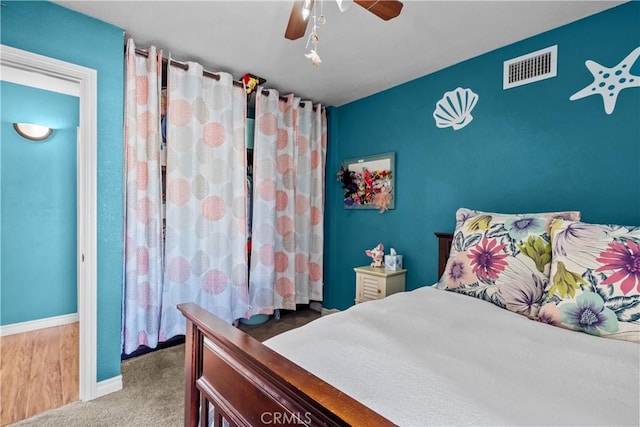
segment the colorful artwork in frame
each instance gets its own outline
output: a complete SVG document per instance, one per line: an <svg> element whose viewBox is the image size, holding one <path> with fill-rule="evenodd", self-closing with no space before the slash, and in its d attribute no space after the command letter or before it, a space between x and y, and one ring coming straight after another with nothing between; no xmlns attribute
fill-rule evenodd
<svg viewBox="0 0 640 427"><path fill-rule="evenodd" d="M391 152L378 155L363 157L344 161L337 175L337 180L341 182L344 190L343 201L344 207L348 209L378 209L381 213L389 209L395 209L395 153Z"/></svg>

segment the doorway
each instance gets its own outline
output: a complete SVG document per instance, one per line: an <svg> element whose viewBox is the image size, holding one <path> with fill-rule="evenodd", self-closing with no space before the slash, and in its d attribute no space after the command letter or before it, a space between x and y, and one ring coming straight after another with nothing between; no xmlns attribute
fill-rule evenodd
<svg viewBox="0 0 640 427"><path fill-rule="evenodd" d="M81 400L90 400L98 397L96 368L97 338L97 299L97 223L96 219L97 189L97 128L97 74L95 70L7 46L0 45L0 61L2 81L78 97L79 113L76 145L77 155L76 168L77 172L76 203L77 210L76 263L76 289L79 353L79 380L78 395ZM29 321L0 326L1 335L6 336L50 326L45 318L44 323L36 321ZM0 237L4 231L0 229Z"/></svg>
<svg viewBox="0 0 640 427"><path fill-rule="evenodd" d="M79 104L78 97L4 81L0 82L2 140L0 146L2 250L0 320L3 326L12 325L12 335L3 330L0 367L2 409L1 418L2 424L19 420L78 400L78 360L79 356L77 302L77 264L76 151ZM13 123L33 122L56 130L44 140L31 140L15 131Z"/></svg>

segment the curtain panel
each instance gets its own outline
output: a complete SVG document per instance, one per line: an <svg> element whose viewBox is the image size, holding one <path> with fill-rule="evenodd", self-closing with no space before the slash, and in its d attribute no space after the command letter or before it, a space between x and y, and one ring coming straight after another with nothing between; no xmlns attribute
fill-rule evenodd
<svg viewBox="0 0 640 427"><path fill-rule="evenodd" d="M324 169L326 158L326 114L319 104L314 108L311 102L303 102L292 95L281 98L276 90L265 91L259 87L256 99L255 137L254 146L254 184L252 230L252 247L249 278L250 314L272 314L275 309L296 310L296 305L322 300L323 264Z"/></svg>
<svg viewBox="0 0 640 427"><path fill-rule="evenodd" d="M175 307L180 303L193 301L229 323L258 314L271 314L278 309L296 310L296 305L323 300L324 187L327 138L326 114L323 107L290 95L281 98L277 91L259 88L257 92L252 184L247 180L246 125L247 100L244 88L234 84L231 74L219 73L219 79L203 76L203 66L189 61L186 68L167 66L166 133L166 212L163 219L161 153L162 137L161 114L162 52L150 46L147 57L135 54L135 42L128 38L126 50L125 143L125 223L122 338L123 352L129 355L143 345L154 349L159 343L185 333L185 320ZM247 238L252 235L251 263L248 267Z"/></svg>
<svg viewBox="0 0 640 427"><path fill-rule="evenodd" d="M298 109L298 131L296 135L297 160L296 167L296 214L295 218L296 236L296 303L301 304L323 300L323 256L324 234L324 194L327 134L326 111L319 103L313 108L311 102L305 102L305 107Z"/></svg>
<svg viewBox="0 0 640 427"><path fill-rule="evenodd" d="M203 76L203 67L197 63L189 62L187 71L177 67L169 67L167 99L167 161L165 271L160 340L164 341L176 335L185 334L185 320L175 307L181 302L194 302L230 323L247 315L248 295L248 274L246 249L247 235L246 153L245 149L246 103L245 93L242 87L234 86L231 74L219 73L219 80Z"/></svg>
<svg viewBox="0 0 640 427"><path fill-rule="evenodd" d="M142 345L156 347L158 340L160 311L162 295L162 253L162 243L160 144L161 140L160 121L160 100L162 61L162 52L151 46L146 57L135 55L135 43L129 38L126 48L126 81L124 142L125 204L124 220L125 224L122 335L123 352L128 355Z"/></svg>

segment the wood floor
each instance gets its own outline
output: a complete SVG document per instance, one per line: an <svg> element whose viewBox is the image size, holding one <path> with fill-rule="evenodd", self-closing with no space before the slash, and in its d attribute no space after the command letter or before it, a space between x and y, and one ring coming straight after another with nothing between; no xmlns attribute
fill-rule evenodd
<svg viewBox="0 0 640 427"><path fill-rule="evenodd" d="M43 329L30 332L0 337L0 425L5 425L78 400L79 380L79 322Z"/></svg>

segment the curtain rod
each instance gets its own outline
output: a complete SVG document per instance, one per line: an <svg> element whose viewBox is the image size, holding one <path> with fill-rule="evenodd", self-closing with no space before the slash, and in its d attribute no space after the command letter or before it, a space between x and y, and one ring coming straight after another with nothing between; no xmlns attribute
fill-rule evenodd
<svg viewBox="0 0 640 427"><path fill-rule="evenodd" d="M262 94L266 96L269 96L269 90L267 89L263 89L261 93ZM285 101L286 101L289 99L285 96L279 96L279 99ZM300 104L303 106L303 108L306 103L306 102L310 102L312 101L302 101L301 99ZM316 110L316 106L314 105L312 106L313 110Z"/></svg>
<svg viewBox="0 0 640 427"><path fill-rule="evenodd" d="M162 60L163 63L180 68L184 70L188 70L189 65L187 64L163 57ZM203 75L207 77L213 78L213 79L218 81L221 77L219 75L205 70L203 70ZM143 56L148 58L149 53L145 50L136 48L134 52L138 55ZM237 81L233 81L234 86L245 87L242 83Z"/></svg>
<svg viewBox="0 0 640 427"><path fill-rule="evenodd" d="M168 64L172 66L175 66L184 70L188 70L189 66L187 64L173 60L163 57L161 61L165 64ZM219 81L220 77L219 75L205 70L203 70L203 75L214 79ZM138 55L143 56L148 58L149 52L142 49L136 48L134 52ZM244 87L244 84L238 81L233 80L233 85L245 88ZM267 96L269 95L269 90L264 90L261 92ZM279 99L286 101L288 98L284 96L279 96ZM300 102L304 105L305 101ZM312 108L315 109L315 106Z"/></svg>

